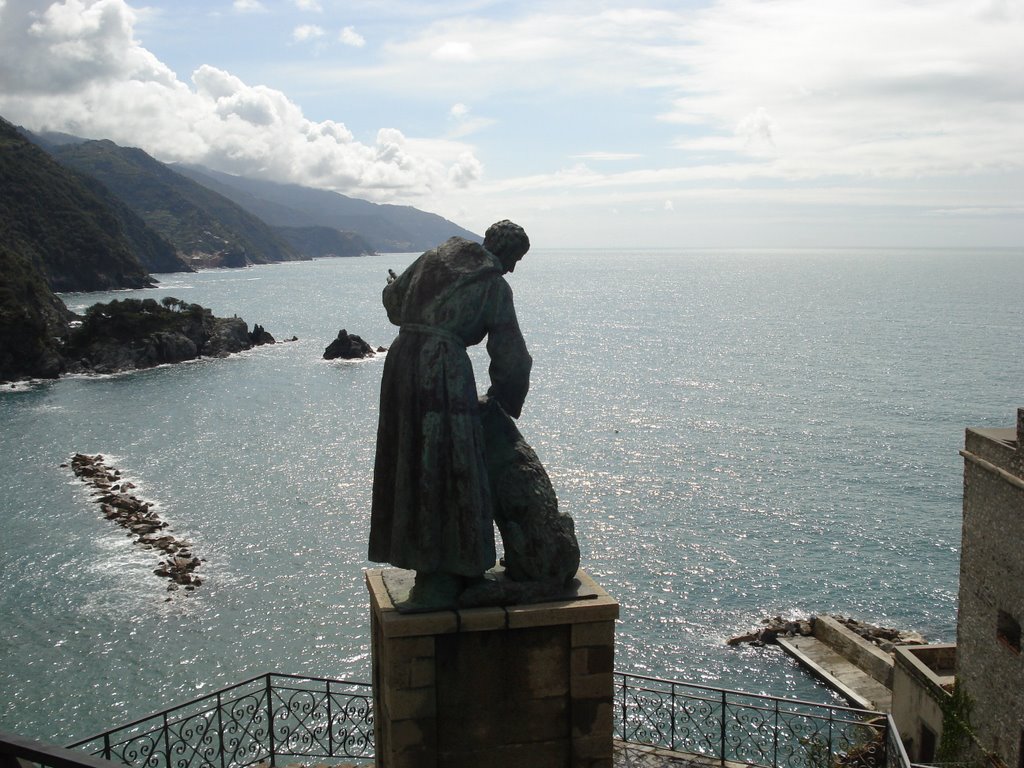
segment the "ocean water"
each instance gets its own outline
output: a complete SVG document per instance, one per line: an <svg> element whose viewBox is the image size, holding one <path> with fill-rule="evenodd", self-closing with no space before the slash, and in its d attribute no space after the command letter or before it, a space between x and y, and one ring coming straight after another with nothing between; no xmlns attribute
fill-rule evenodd
<svg viewBox="0 0 1024 768"><path fill-rule="evenodd" d="M533 250L510 277L521 325L535 360L532 388L519 426L549 470L563 510L575 517L585 567L621 603L616 668L762 693L826 700L832 697L776 649L728 648L724 641L769 616L833 612L922 632L936 642L955 638L963 428L1012 425L1024 398L1024 251L911 250L602 252ZM299 339L234 356L108 377L77 377L4 389L0 403L0 728L65 743L265 671L370 680L368 613L363 582L381 357L357 362L324 362L320 355L341 327L383 346L394 337L378 298L389 267L400 271L415 254L389 254L167 276L155 290L65 296L72 309L125 296L176 297L263 325L278 338ZM104 453L204 559L201 588L186 596L152 574L158 560L101 517L85 486L61 466L75 452ZM482 390L486 385L486 354L473 351Z"/></svg>

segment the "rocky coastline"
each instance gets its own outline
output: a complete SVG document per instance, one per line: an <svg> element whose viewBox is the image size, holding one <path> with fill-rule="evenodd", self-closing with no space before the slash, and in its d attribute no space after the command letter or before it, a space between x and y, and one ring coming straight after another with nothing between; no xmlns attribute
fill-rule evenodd
<svg viewBox="0 0 1024 768"><path fill-rule="evenodd" d="M69 464L62 464L62 468L69 466L75 475L93 488L93 502L99 504L104 517L126 529L134 544L156 551L165 558L153 572L155 575L170 580L167 590L173 592L182 587L189 593L202 585L202 579L194 574L204 561L194 555L190 543L171 534L169 526L153 509L154 504L129 493L137 486L124 478L119 470L107 464L102 454L92 455L76 453Z"/></svg>
<svg viewBox="0 0 1024 768"><path fill-rule="evenodd" d="M63 314L55 315L46 332L49 346L23 351L25 337L23 328L0 329L0 353L9 349L10 353L0 355L0 382L39 378L57 378L63 374L111 374L210 357L220 358L262 345L276 343L274 337L257 323L250 332L246 322L239 317L218 318L207 308L171 297L166 297L159 302L153 299L124 299L91 306L81 317L64 310Z"/></svg>
<svg viewBox="0 0 1024 768"><path fill-rule="evenodd" d="M125 299L94 305L88 309L79 324L71 329L64 351L67 373L112 373L192 360L204 357L223 357L261 345L275 343L274 337L257 324L251 332L243 318L217 318L208 308L167 297L159 303L153 299Z"/></svg>

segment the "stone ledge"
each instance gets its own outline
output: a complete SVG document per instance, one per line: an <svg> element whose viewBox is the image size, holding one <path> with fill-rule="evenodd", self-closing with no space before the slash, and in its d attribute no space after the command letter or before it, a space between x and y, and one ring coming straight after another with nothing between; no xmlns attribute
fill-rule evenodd
<svg viewBox="0 0 1024 768"><path fill-rule="evenodd" d="M514 767L612 768L615 621L619 605L584 572L578 572L577 598L503 608L446 609L430 613L398 612L392 601L398 599L379 569L365 574L370 593L374 675L374 718L378 764L383 768L403 768L422 765Z"/></svg>
<svg viewBox="0 0 1024 768"><path fill-rule="evenodd" d="M905 646L896 646L894 656L896 665L902 669L920 685L931 690L940 701L942 697L949 695L955 682L955 676L952 672L952 664L945 665L950 671L946 674L939 673L928 664L929 657L940 657L947 654L955 661L956 643L951 643Z"/></svg>
<svg viewBox="0 0 1024 768"><path fill-rule="evenodd" d="M577 573L585 598L512 606L443 610L427 613L400 613L396 610L383 579L384 569L370 569L365 572L365 578L371 597L371 608L378 619L383 637L390 638L428 636L502 629L519 629L566 624L573 625L613 621L619 617L619 603L611 597L581 568ZM589 632L606 634L607 630L589 628Z"/></svg>

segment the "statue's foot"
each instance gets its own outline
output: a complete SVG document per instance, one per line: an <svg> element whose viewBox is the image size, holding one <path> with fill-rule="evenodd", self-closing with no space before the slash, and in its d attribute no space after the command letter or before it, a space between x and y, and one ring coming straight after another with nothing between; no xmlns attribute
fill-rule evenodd
<svg viewBox="0 0 1024 768"><path fill-rule="evenodd" d="M409 602L419 608L424 609L440 609L454 606L464 586L464 579L459 575L441 572L429 573L417 571L414 584L409 593Z"/></svg>

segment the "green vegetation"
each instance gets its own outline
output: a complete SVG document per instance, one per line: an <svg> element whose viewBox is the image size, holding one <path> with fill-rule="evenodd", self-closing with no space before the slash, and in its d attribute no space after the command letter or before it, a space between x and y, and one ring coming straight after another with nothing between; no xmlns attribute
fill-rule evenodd
<svg viewBox="0 0 1024 768"><path fill-rule="evenodd" d="M42 276L21 256L0 242L0 382L26 377L55 378L63 368L61 349L67 331L67 318L71 315L64 305L50 290Z"/></svg>
<svg viewBox="0 0 1024 768"><path fill-rule="evenodd" d="M352 232L343 232L330 227L320 226L310 226L308 227L274 227L275 231L290 244L295 251L308 258L318 258L330 256L344 257L365 255L373 252L373 248L364 238Z"/></svg>
<svg viewBox="0 0 1024 768"><path fill-rule="evenodd" d="M117 215L91 187L92 182L61 166L42 150L29 142L9 123L0 118L0 243L40 272L53 291L104 290L114 288L143 287L151 284L148 273L135 257Z"/></svg>
<svg viewBox="0 0 1024 768"><path fill-rule="evenodd" d="M943 713L942 733L936 756L937 761L943 763L956 763L962 761L968 747L975 738L970 722L973 702L960 686L955 686L949 697L944 697L938 701Z"/></svg>
<svg viewBox="0 0 1024 768"><path fill-rule="evenodd" d="M140 340L157 333L172 333L188 331L190 322L202 326L203 322L214 318L211 311L197 304L188 304L172 297L166 297L160 304L154 299L130 299L115 300L105 304L95 304L87 309L80 326L72 331L70 337L70 351L83 349L94 343L114 340L122 343Z"/></svg>
<svg viewBox="0 0 1024 768"><path fill-rule="evenodd" d="M255 343L269 343L272 339L254 339L244 320L237 318L216 318L209 309L171 297L167 297L158 303L155 299L125 299L94 305L87 310L80 325L71 331L65 350L67 369L72 372L110 373L190 360L203 356L220 357L252 347Z"/></svg>

